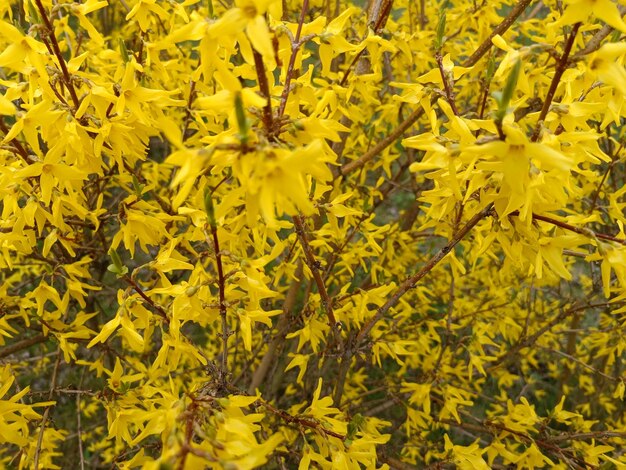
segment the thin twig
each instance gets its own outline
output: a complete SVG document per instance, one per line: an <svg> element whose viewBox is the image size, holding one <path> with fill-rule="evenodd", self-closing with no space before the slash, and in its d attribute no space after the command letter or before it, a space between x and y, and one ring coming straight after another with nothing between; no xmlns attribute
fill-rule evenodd
<svg viewBox="0 0 626 470"><path fill-rule="evenodd" d="M283 342L289 331L290 316L296 301L298 292L302 283L303 265L301 259L297 265L293 280L285 297L283 304L283 311L276 327L276 334L269 343L266 351L259 365L253 374L250 384L248 388L248 393L253 394L258 387L262 384L270 368L274 363L276 354L279 347Z"/></svg>
<svg viewBox="0 0 626 470"><path fill-rule="evenodd" d="M6 347L0 350L0 359L7 357L17 352L39 343L45 342L47 338L44 334L40 334L33 337L24 339Z"/></svg>
<svg viewBox="0 0 626 470"><path fill-rule="evenodd" d="M30 156L28 152L17 138L13 138L10 142L12 143L16 150L18 155L27 163L32 163L33 161L32 157ZM0 129L6 136L10 133L8 128L2 119L0 119Z"/></svg>
<svg viewBox="0 0 626 470"><path fill-rule="evenodd" d="M373 29L375 34L379 33L386 23L394 0L372 0L369 4L368 13L368 23ZM370 73L371 66L370 61L364 53L366 49L362 48L355 56L345 71L344 76L339 86L344 86L351 72L354 71L354 75L358 77ZM332 144L332 149L337 157L337 162L340 164L350 132L340 132L340 139ZM341 118L339 123L347 129L352 129L353 120L345 113ZM332 167L333 178L337 178L341 172L341 166ZM385 68L391 68L389 61L388 54L386 52L382 58L385 62ZM358 95L354 94L350 97L349 104L356 104L358 101ZM389 72L389 78L393 73ZM394 80L390 77L389 82Z"/></svg>
<svg viewBox="0 0 626 470"><path fill-rule="evenodd" d="M341 440L345 440L346 436L333 431L326 428L316 421L310 418L297 416L294 416L285 411L276 408L266 401L259 399L261 405L267 409L267 410L283 419L285 421L291 424L295 424L312 429L327 435L337 438Z"/></svg>
<svg viewBox="0 0 626 470"><path fill-rule="evenodd" d="M333 401L337 407L341 402L348 373L349 372L353 354L352 348L345 346L351 344L351 338L355 335L351 331L351 336L346 340L341 356L341 360L335 383L333 398ZM329 356L327 360L335 360Z"/></svg>
<svg viewBox="0 0 626 470"><path fill-rule="evenodd" d="M184 123L182 133L182 138L183 142L187 140L189 131L189 125L191 121L192 109L193 102L196 96L196 89L195 91L196 84L194 80L190 80L190 87L188 99L187 104L185 110ZM198 62L198 68L200 65L199 60Z"/></svg>
<svg viewBox="0 0 626 470"><path fill-rule="evenodd" d="M544 334L549 331L555 326L562 323L567 318L575 313L589 309L605 307L612 305L616 305L608 302L593 304L586 304L561 311L555 318L547 323L532 334L532 335L521 338L509 349L495 360L489 364L488 370L492 370L496 368L503 362L523 349L531 346Z"/></svg>
<svg viewBox="0 0 626 470"><path fill-rule="evenodd" d="M578 59L593 52L594 52L600 48L604 39L609 36L614 29L611 25L605 24L601 29L597 31L594 35L587 43L585 47L572 56L573 59ZM621 15L624 15L626 12L626 6L622 5L618 5L618 9Z"/></svg>
<svg viewBox="0 0 626 470"><path fill-rule="evenodd" d="M54 32L54 27L43 5L41 0L34 0L40 13L48 34L52 49L61 69L63 76L63 80L71 96L75 109L78 109L80 105L80 101L74 87L73 82Z"/></svg>
<svg viewBox="0 0 626 470"><path fill-rule="evenodd" d="M342 166L340 174L344 176L364 166L368 162L381 153L386 148L390 146L424 114L424 109L421 107L414 111L387 136L358 159L350 162Z"/></svg>
<svg viewBox="0 0 626 470"><path fill-rule="evenodd" d="M217 231L217 225L213 223L210 224L211 232L215 255L218 274L219 304L219 308L222 326L222 347L221 370L221 380L223 385L226 381L228 376L228 340L230 333L227 316L227 311L225 295L225 278L223 269L222 256L220 249Z"/></svg>
<svg viewBox="0 0 626 470"><path fill-rule="evenodd" d="M497 35L501 35L511 27L516 20L533 0L520 0L513 8L509 14L490 34L481 44L469 58L464 62L463 66L468 67L472 66L478 62L492 47L492 39Z"/></svg>
<svg viewBox="0 0 626 470"><path fill-rule="evenodd" d="M164 212L170 215L176 215L172 208L170 204L166 201L154 190L151 193L155 200L159 205ZM129 165L127 161L124 161L123 165L125 170L136 177L141 184L147 184L148 182L144 175L140 171L136 171Z"/></svg>
<svg viewBox="0 0 626 470"><path fill-rule="evenodd" d="M44 412L40 425L40 429L35 450L33 468L36 470L39 468L39 462L45 429L47 421L49 417L51 406L48 406ZM58 377L58 372L61 359L61 349L57 347L57 357L50 382L51 382L50 390L48 396L48 401L52 400Z"/></svg>
<svg viewBox="0 0 626 470"><path fill-rule="evenodd" d="M565 352L555 349L542 346L536 346L540 349L557 354L569 360L577 363L581 366L603 377L612 381L617 381L621 379L614 377L609 375L599 370L577 358Z"/></svg>
<svg viewBox="0 0 626 470"><path fill-rule="evenodd" d="M572 440L595 439L597 440L611 438L626 438L626 432L614 431L597 431L595 432L576 433L568 434L564 434L556 436L550 437L549 440L553 442Z"/></svg>
<svg viewBox="0 0 626 470"><path fill-rule="evenodd" d="M191 444L193 440L194 430L195 413L198 408L198 404L192 396L192 401L188 408L184 411L185 423L185 432L184 441L179 454L179 460L177 468L179 470L184 470L187 457L191 449Z"/></svg>
<svg viewBox="0 0 626 470"><path fill-rule="evenodd" d="M137 282L136 282L129 276L125 274L124 280L131 285L134 289L160 316L164 319L165 323L169 324L170 320L165 310L159 305L149 297L147 295Z"/></svg>
<svg viewBox="0 0 626 470"><path fill-rule="evenodd" d="M603 186L610 172L614 166L620 159L614 157L620 153L624 143L620 143L618 150L613 154L615 155L605 171L601 180L593 195L591 205L588 211L589 214L592 214L596 206L602 186Z"/></svg>
<svg viewBox="0 0 626 470"><path fill-rule="evenodd" d="M622 245L626 245L626 240L616 238L616 237L596 232L587 228L581 228L555 219L547 216L533 214L532 216L533 220L539 220L559 227L572 232L592 238L596 238L618 243ZM519 216L519 211L515 211L508 216Z"/></svg>
<svg viewBox="0 0 626 470"><path fill-rule="evenodd" d="M574 41L576 35L582 23L575 23L565 45L564 50L555 67L555 72L542 107L535 129L531 138L531 142L536 142L540 137L542 125L549 111L555 94L563 74L567 68L568 64L568 60Z"/></svg>
<svg viewBox="0 0 626 470"><path fill-rule="evenodd" d="M425 29L427 22L427 16L425 11L426 9L425 0L420 0L419 3L419 19L420 29L421 31L425 30ZM411 2L408 3L411 4Z"/></svg>
<svg viewBox="0 0 626 470"><path fill-rule="evenodd" d="M368 12L368 23L376 35L380 33L387 21L393 5L393 0L372 0L370 8ZM344 73L344 75L340 83L340 86L344 87L350 74L363 55L366 49L362 48L355 56Z"/></svg>
<svg viewBox="0 0 626 470"><path fill-rule="evenodd" d="M440 249L422 268L403 282L385 304L378 308L376 313L361 329L356 338L356 344L358 344L369 334L372 329L392 307L396 305L402 296L412 288L423 278L457 245L477 224L491 213L493 204L490 204L472 217L445 246Z"/></svg>
<svg viewBox="0 0 626 470"><path fill-rule="evenodd" d="M297 234L303 248L306 262L311 271L316 284L331 328L335 331L336 321L333 310L332 303L325 286L324 281L320 272L321 267L315 257L312 249L309 243L304 223L302 217L297 215L293 217L293 218Z"/></svg>
<svg viewBox="0 0 626 470"><path fill-rule="evenodd" d="M281 95L280 103L277 117L279 120L283 116L291 89L291 82L294 77L294 73L295 61L299 50L302 45L300 39L305 17L309 7L309 0L303 0L303 4L298 22L296 33L294 40L291 45L291 54L287 69L283 91Z"/></svg>
<svg viewBox="0 0 626 470"><path fill-rule="evenodd" d="M444 89L446 95L446 99L452 110L456 116L460 115L456 106L454 94L450 81L450 77L446 73L443 63L443 58L440 51L438 51L435 56L443 83Z"/></svg>
<svg viewBox="0 0 626 470"><path fill-rule="evenodd" d="M567 458L565 454L571 459L585 465L580 468L593 468L582 459L575 456L573 451L563 448L558 447L547 440L534 438L523 432L518 431L497 422L486 420L477 424L463 422L459 422L449 419L440 419L439 423L462 428L466 428L470 430L489 434L495 437L498 431L509 433L526 442L530 443L534 443L541 448L549 451L563 458Z"/></svg>
<svg viewBox="0 0 626 470"><path fill-rule="evenodd" d="M342 166L340 174L344 176L362 167L368 162L381 153L383 150L391 145L423 115L424 109L421 107L414 111L387 136L358 159L346 164ZM498 34L502 34L511 27L514 22L531 2L533 0L520 0L512 10L510 14L495 28L490 35L463 64L464 67L469 67L478 62L479 59L489 51L492 45L491 41L494 36Z"/></svg>
<svg viewBox="0 0 626 470"><path fill-rule="evenodd" d="M82 437L82 430L81 407L81 393L76 393L77 423L77 435L79 454L80 469L84 470L85 466L84 452L83 448ZM85 369L83 368L81 373L81 377L79 385L79 388L83 388L82 387L84 379Z"/></svg>
<svg viewBox="0 0 626 470"><path fill-rule="evenodd" d="M326 259L326 266L323 278L326 281L330 276L335 265L343 251L358 233L362 223L371 217L381 204L385 202L388 195L400 185L396 184L410 165L410 160L405 163L391 179L382 184L387 186L379 188L379 193L374 196L376 200L372 205L367 212L360 216L355 225L351 227L349 232L343 239L341 244L328 255ZM403 223L411 219L404 214L402 218Z"/></svg>
<svg viewBox="0 0 626 470"><path fill-rule="evenodd" d="M262 94L267 100L267 101L263 108L263 121L268 137L272 137L274 132L274 127L271 104L271 96L265 68L262 55L257 50L253 49L253 54L258 81L259 88Z"/></svg>

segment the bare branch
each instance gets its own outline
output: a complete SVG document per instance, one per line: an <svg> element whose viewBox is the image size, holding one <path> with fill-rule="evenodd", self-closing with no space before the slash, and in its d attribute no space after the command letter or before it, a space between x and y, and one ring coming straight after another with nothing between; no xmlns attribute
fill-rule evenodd
<svg viewBox="0 0 626 470"><path fill-rule="evenodd" d="M479 222L490 214L493 206L494 205L490 204L473 216L456 234L446 245L442 248L417 272L405 280L388 300L385 304L378 308L375 315L362 327L356 338L355 344L359 344L368 335L372 329L392 307L396 305L402 296L412 288L423 278L479 223Z"/></svg>

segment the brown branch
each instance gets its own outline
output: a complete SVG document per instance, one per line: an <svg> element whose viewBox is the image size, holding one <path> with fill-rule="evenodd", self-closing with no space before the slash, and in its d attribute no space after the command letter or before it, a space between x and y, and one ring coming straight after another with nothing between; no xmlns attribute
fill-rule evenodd
<svg viewBox="0 0 626 470"><path fill-rule="evenodd" d="M438 51L435 56L443 83L446 99L452 110L456 116L460 115L456 106L454 94L449 78L446 73L443 64L443 58L440 51Z"/></svg>
<svg viewBox="0 0 626 470"><path fill-rule="evenodd" d="M346 436L327 429L319 423L311 418L296 416L291 415L285 411L275 408L269 403L260 399L260 404L268 410L290 424L295 424L312 429L327 435L337 438L341 440L345 440Z"/></svg>
<svg viewBox="0 0 626 470"><path fill-rule="evenodd" d="M414 111L387 136L358 159L350 162L342 166L340 173L342 176L346 176L353 171L362 167L385 149L391 145L423 115L424 109L420 107Z"/></svg>
<svg viewBox="0 0 626 470"><path fill-rule="evenodd" d="M263 61L263 57L258 51L253 48L253 54L258 81L259 88L262 94L267 100L267 101L263 108L263 123L268 137L272 137L274 132L274 127L271 104L271 98L267 76Z"/></svg>
<svg viewBox="0 0 626 470"><path fill-rule="evenodd" d="M39 462L45 428L50 412L50 410L53 405L49 405L44 412L40 424L40 429L35 450L33 468L36 470L39 468ZM51 384L48 396L48 400L51 401L54 395L54 391L56 387L58 377L59 367L61 360L61 352L60 348L57 348L57 356L50 382Z"/></svg>
<svg viewBox="0 0 626 470"><path fill-rule="evenodd" d="M349 347L345 347L345 345L350 345L355 335L355 332L350 332L350 336L346 339L341 356L341 361L338 370L334 388L333 401L338 408L341 402L345 386L345 384L350 368L351 362L353 355L353 350ZM337 361L333 356L328 356L326 361Z"/></svg>
<svg viewBox="0 0 626 470"><path fill-rule="evenodd" d="M368 23L372 28L375 34L378 35L386 24L393 5L393 0L374 0L370 3L370 7L368 11ZM362 48L353 59L344 73L344 75L340 83L340 86L344 86L351 72L359 61L366 50Z"/></svg>
<svg viewBox="0 0 626 470"><path fill-rule="evenodd" d="M397 184L401 177L410 165L411 160L405 162L391 180L387 180L383 185L387 185L384 188L381 186L379 195L376 195L377 200L367 212L360 216L356 224L350 228L349 232L338 247L328 254L326 261L326 267L323 278L326 281L329 277L333 269L341 254L351 241L359 232L360 227L364 221L371 217L379 206L386 201L386 197L398 186ZM411 217L404 214L402 219L404 223L411 220ZM402 230L405 231L411 227L403 227Z"/></svg>
<svg viewBox="0 0 626 470"><path fill-rule="evenodd" d="M163 211L170 215L176 215L172 208L170 204L166 201L157 193L156 188L151 191L152 195ZM148 184L148 180L139 172L134 170L128 163L124 160L123 165L126 171L135 176L141 184Z"/></svg>
<svg viewBox="0 0 626 470"><path fill-rule="evenodd" d="M549 111L555 94L563 74L567 68L568 64L568 60L574 41L576 35L582 23L575 23L565 45L563 53L560 57L556 64L555 72L542 107L535 129L531 138L531 142L535 142L539 139L543 122Z"/></svg>
<svg viewBox="0 0 626 470"><path fill-rule="evenodd" d="M596 238L621 244L622 245L626 245L626 240L619 239L613 236L602 234L587 228L581 228L555 219L547 216L532 214L532 219L546 222L572 232L592 238ZM515 211L508 216L519 216L519 211Z"/></svg>
<svg viewBox="0 0 626 470"><path fill-rule="evenodd" d="M601 29L597 31L595 35L589 40L583 49L574 54L572 58L577 59L584 57L584 56L594 52L600 48L604 39L613 31L613 27L605 24Z"/></svg>
<svg viewBox="0 0 626 470"><path fill-rule="evenodd" d="M395 129L386 137L358 159L346 164L341 167L340 175L345 176L351 172L360 168L375 157L392 144L423 115L424 111L421 107L414 111ZM494 36L498 34L503 34L510 27L526 8L530 4L532 0L520 0L515 6L507 17L494 29L490 35L463 64L464 67L469 67L475 64L484 55L489 51L492 45L491 41Z"/></svg>
<svg viewBox="0 0 626 470"><path fill-rule="evenodd" d="M32 346L46 341L47 336L40 334L33 337L24 339L8 346L0 350L0 359L7 357L17 352L28 348Z"/></svg>
<svg viewBox="0 0 626 470"><path fill-rule="evenodd" d="M447 350L451 345L451 338L453 334L452 327L452 315L454 311L455 291L455 282L454 271L451 267L450 272L450 281L448 305L446 319L446 328L442 338L442 340L438 357L433 368L434 373L438 374L440 369L441 363Z"/></svg>
<svg viewBox="0 0 626 470"><path fill-rule="evenodd" d="M283 117L290 92L291 82L294 76L295 61L299 50L303 43L300 41L302 29L304 23L305 17L309 7L309 0L303 0L303 3L299 18L295 37L291 45L291 54L287 69L284 87L281 96L278 114L278 119Z"/></svg>
<svg viewBox="0 0 626 470"><path fill-rule="evenodd" d="M539 349L559 355L569 360L579 364L582 367L592 372L612 381L618 381L621 379L607 374L603 372L568 353L555 349L541 346L537 346Z"/></svg>
<svg viewBox="0 0 626 470"><path fill-rule="evenodd" d="M605 307L616 304L613 303L605 302L604 303L592 304L587 304L561 311L554 319L547 323L532 334L532 335L524 337L518 340L517 343L491 363L489 365L488 369L492 370L498 366L508 358L516 354L523 349L531 346L545 333L549 331L555 326L563 322L568 317L573 314L587 309Z"/></svg>
<svg viewBox="0 0 626 470"><path fill-rule="evenodd" d="M251 382L248 388L248 393L254 394L256 389L262 384L270 368L273 364L279 347L283 342L288 332L291 312L296 301L298 292L302 283L303 265L301 259L297 266L294 278L285 297L283 304L283 311L276 327L276 333L268 345L267 350L259 365L253 374Z"/></svg>
<svg viewBox="0 0 626 470"><path fill-rule="evenodd" d="M626 438L626 432L612 431L595 431L597 432L576 433L568 434L564 434L556 436L550 437L549 440L553 442L572 440L594 439L599 440L599 439L616 438Z"/></svg>
<svg viewBox="0 0 626 470"><path fill-rule="evenodd" d="M185 440L182 446L181 451L180 458L178 466L178 470L184 470L186 461L190 448L191 442L193 438L193 428L194 418L192 410L186 410L185 435ZM192 401L190 408L194 410L197 406L195 402Z"/></svg>
<svg viewBox="0 0 626 470"><path fill-rule="evenodd" d="M73 85L72 79L61 51L58 42L54 33L54 27L42 3L42 0L35 0L36 5L40 13L47 31L48 37L50 41L54 54L56 57L63 75L63 80L71 96L75 109L78 109L80 105L80 101Z"/></svg>
<svg viewBox="0 0 626 470"><path fill-rule="evenodd" d="M509 14L490 34L480 45L475 51L463 64L464 67L470 67L477 63L492 47L492 39L497 35L501 35L509 29L516 20L533 0L520 0L513 8Z"/></svg>
<svg viewBox="0 0 626 470"><path fill-rule="evenodd" d="M24 147L21 143L17 138L13 138L10 142L12 143L16 150L18 155L27 163L31 163L33 162L32 158ZM2 130L5 135L8 135L10 131L2 119L0 119L0 130Z"/></svg>
<svg viewBox="0 0 626 470"><path fill-rule="evenodd" d="M370 332L377 322L381 320L390 309L397 304L401 297L418 283L423 278L481 221L490 214L494 204L490 204L472 217L456 234L447 244L443 247L417 272L408 278L398 287L394 293L385 304L378 308L376 313L360 330L356 338L355 344L359 344Z"/></svg>
<svg viewBox="0 0 626 470"><path fill-rule="evenodd" d="M614 158L608 166L606 170L593 195L591 205L588 211L589 214L592 214L596 206L602 186L603 186L610 172L613 168L616 163L620 160ZM617 155L621 149L622 145L620 143L620 148L615 154Z"/></svg>
<svg viewBox="0 0 626 470"><path fill-rule="evenodd" d="M585 47L572 56L573 59L578 59L584 56L594 52L598 50L601 46L604 39L609 36L614 29L611 25L605 24L601 29L597 31L594 35L587 43ZM618 9L621 15L624 15L626 12L626 6L622 5L618 5Z"/></svg>
<svg viewBox="0 0 626 470"><path fill-rule="evenodd" d="M320 271L321 267L316 259L307 237L303 219L297 215L292 217L293 218L297 234L302 246L305 257L305 260L312 274L317 287L330 325L333 331L335 331L336 321L332 306L332 302L329 296Z"/></svg>
<svg viewBox="0 0 626 470"><path fill-rule="evenodd" d="M396 458L385 456L379 449L377 455L379 462L387 464L390 468L398 470L416 470L418 467L414 465L408 464Z"/></svg>
<svg viewBox="0 0 626 470"><path fill-rule="evenodd" d="M132 286L137 293L150 305L153 309L157 313L162 317L166 324L169 324L170 321L166 312L166 311L149 297L146 294L142 288L128 275L124 275L123 279Z"/></svg>
<svg viewBox="0 0 626 470"><path fill-rule="evenodd" d="M76 393L76 407L77 429L77 437L78 445L80 470L85 470L85 462L83 444L82 440L83 436L82 430L81 403L81 397L82 393ZM79 388L82 388L85 373L86 369L83 368L82 371L79 386Z"/></svg>
<svg viewBox="0 0 626 470"><path fill-rule="evenodd" d="M227 318L227 309L225 295L225 278L223 269L222 256L220 249L217 231L217 225L214 223L210 223L211 232L217 267L218 275L219 303L219 308L222 327L222 331L221 335L222 339L222 352L220 378L222 386L225 384L228 376L228 340L230 333Z"/></svg>
<svg viewBox="0 0 626 470"><path fill-rule="evenodd" d="M478 119L483 119L486 108L487 102L489 95L489 91L491 84L491 78L482 78L481 81L483 87L481 91L478 109ZM480 134L480 129L475 132L476 137Z"/></svg>
<svg viewBox="0 0 626 470"><path fill-rule="evenodd" d="M378 34L387 21L394 0L371 0L369 5L368 12L368 25L374 28L375 34ZM369 60L364 54L366 48L362 48L355 56L345 71L344 76L339 86L344 86L351 72L354 71L355 76L361 76L370 73L371 65ZM348 114L344 114L338 122L349 130L345 132L340 132L340 140L333 143L331 148L337 157L337 162L340 163L342 158L353 121ZM341 175L341 166L332 166L333 179ZM386 69L391 67L389 61L387 52L383 57L384 65ZM353 94L348 102L355 105L358 101L357 94ZM389 70L389 78L393 75ZM388 80L392 81L392 77Z"/></svg>
<svg viewBox="0 0 626 470"><path fill-rule="evenodd" d="M419 18L420 30L425 30L426 25L428 21L428 19L426 13L426 9L425 0L420 0L419 3ZM409 6L411 3L413 2L409 2Z"/></svg>
<svg viewBox="0 0 626 470"><path fill-rule="evenodd" d="M137 63L138 64L142 66L144 65L143 59L144 47L144 39L146 35L146 33L142 31L139 38L137 38L139 41L139 47L138 51L134 54L133 55ZM137 70L136 75L137 73L137 78L141 78L143 72Z"/></svg>
<svg viewBox="0 0 626 470"><path fill-rule="evenodd" d="M534 443L543 449L550 451L554 454L566 458L566 452L572 460L581 461L582 459L577 458L571 450L559 447L543 439L534 438L523 432L517 431L497 422L486 420L479 424L475 424L447 419L440 419L439 423L446 425L457 427L477 432L484 433L497 437L498 431L508 433L528 443ZM586 464L584 468L590 468Z"/></svg>
<svg viewBox="0 0 626 470"><path fill-rule="evenodd" d="M86 390L70 388L56 388L52 391L54 395L66 394L69 395L85 395L94 397L99 396L102 392L95 392L91 390ZM34 396L39 395L43 395L50 392L48 391L32 391L28 394Z"/></svg>
<svg viewBox="0 0 626 470"><path fill-rule="evenodd" d="M49 80L50 87L53 92L59 101L65 106L69 109L70 107L65 98L61 93L63 90L63 84L62 79L59 85L59 87L61 91L57 90L57 88L56 83L51 80ZM45 37L42 37L42 40L48 47L50 49L49 43Z"/></svg>
<svg viewBox="0 0 626 470"><path fill-rule="evenodd" d="M524 17L524 21L527 21L532 19L536 17L545 6L543 3L543 1L539 1L529 13Z"/></svg>

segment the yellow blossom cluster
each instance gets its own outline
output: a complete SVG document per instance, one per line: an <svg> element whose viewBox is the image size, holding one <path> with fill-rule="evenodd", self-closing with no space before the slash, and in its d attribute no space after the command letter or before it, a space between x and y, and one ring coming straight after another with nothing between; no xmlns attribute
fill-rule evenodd
<svg viewBox="0 0 626 470"><path fill-rule="evenodd" d="M621 0L119 0L7 0L0 2L0 466L4 468L348 469L433 468L626 468L626 233L626 41L626 4Z"/></svg>

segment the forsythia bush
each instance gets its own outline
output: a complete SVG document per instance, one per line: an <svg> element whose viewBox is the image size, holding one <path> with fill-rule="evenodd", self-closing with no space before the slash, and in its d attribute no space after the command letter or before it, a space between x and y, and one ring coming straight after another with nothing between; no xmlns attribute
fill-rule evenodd
<svg viewBox="0 0 626 470"><path fill-rule="evenodd" d="M626 233L626 81L625 2L613 0L369 0L3 0L0 11L0 465L8 468L297 469L412 468L626 468Z"/></svg>

